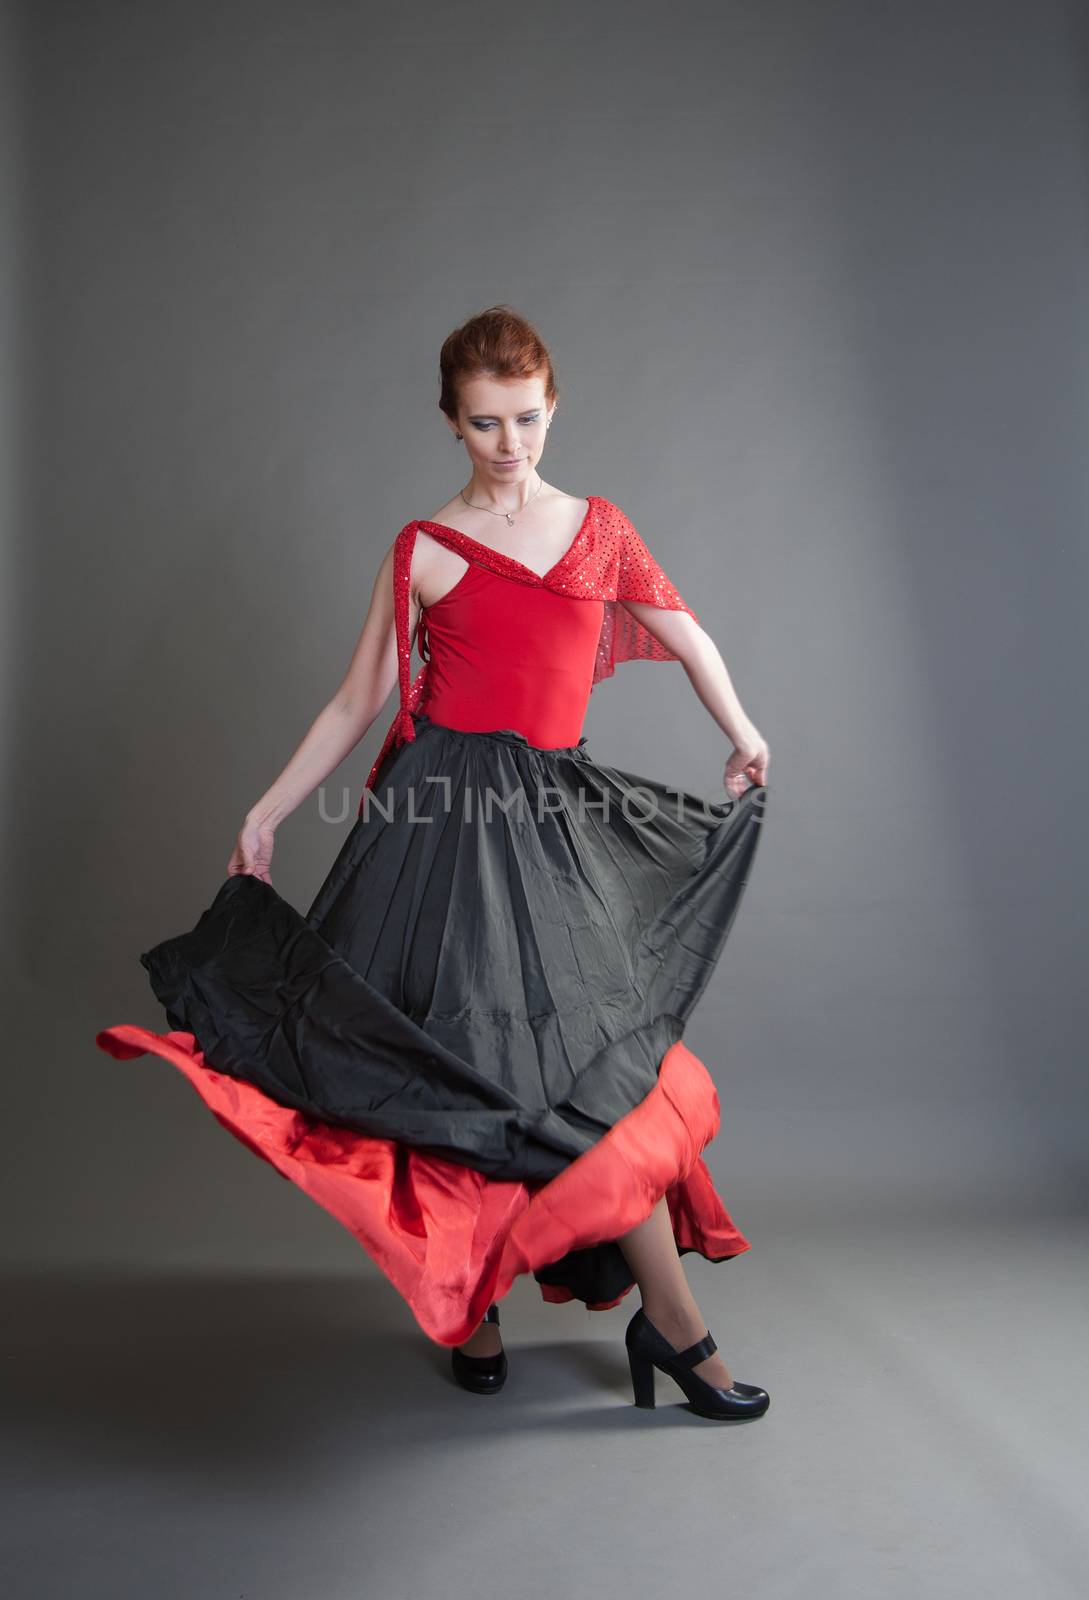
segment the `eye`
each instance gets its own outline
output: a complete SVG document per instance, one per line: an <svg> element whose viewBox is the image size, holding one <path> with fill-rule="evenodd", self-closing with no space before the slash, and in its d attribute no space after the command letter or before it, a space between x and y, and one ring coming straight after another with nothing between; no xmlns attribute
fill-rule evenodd
<svg viewBox="0 0 1089 1600"><path fill-rule="evenodd" d="M531 415L518 418L519 424L526 425L530 425L538 421L540 417L540 413L536 413ZM489 423L474 421L473 426L478 431L490 431L494 427L494 423Z"/></svg>

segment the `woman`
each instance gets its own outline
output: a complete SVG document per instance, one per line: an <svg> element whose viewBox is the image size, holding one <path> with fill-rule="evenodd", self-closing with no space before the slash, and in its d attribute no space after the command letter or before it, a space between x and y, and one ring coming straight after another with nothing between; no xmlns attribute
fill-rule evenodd
<svg viewBox="0 0 1089 1600"><path fill-rule="evenodd" d="M636 1404L654 1405L654 1367L673 1375L699 1415L733 1421L763 1414L767 1392L732 1378L685 1280L682 1253L724 1261L750 1247L722 1205L700 1153L718 1129L719 1101L707 1070L682 1044L684 1022L710 977L747 880L766 800L767 745L743 711L717 649L619 507L599 496L576 498L543 481L537 470L557 404L553 364L536 331L510 307L495 306L453 332L442 347L440 407L471 468L466 486L429 519L407 523L386 554L345 679L276 781L247 814L218 893L193 930L140 955L172 1027L166 1035L124 1024L98 1033L98 1045L119 1058L153 1051L180 1067L224 1126L349 1227L405 1298L427 1335L450 1348L455 1378L475 1392L495 1392L508 1375L496 1305L517 1275L532 1270L546 1299L610 1308L638 1283L642 1301L625 1334ZM728 802L708 807L688 793L596 763L580 730L592 686L628 660L681 661L699 698L734 746L724 768ZM276 894L269 874L276 828L356 747L397 685L401 704L368 778L358 817L305 919ZM425 665L413 682L408 671L414 638Z"/></svg>

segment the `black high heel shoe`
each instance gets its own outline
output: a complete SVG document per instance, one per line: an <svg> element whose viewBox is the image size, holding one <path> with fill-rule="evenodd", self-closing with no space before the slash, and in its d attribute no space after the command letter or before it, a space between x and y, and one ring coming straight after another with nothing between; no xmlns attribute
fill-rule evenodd
<svg viewBox="0 0 1089 1600"><path fill-rule="evenodd" d="M769 1408L770 1397L764 1389L734 1380L730 1388L716 1387L691 1372L691 1368L715 1352L718 1347L709 1330L705 1337L678 1353L639 1307L627 1327L625 1337L636 1407L655 1407L655 1366L672 1377L684 1392L693 1411L702 1416L725 1420L741 1420L759 1417Z"/></svg>
<svg viewBox="0 0 1089 1600"><path fill-rule="evenodd" d="M501 1389L507 1378L507 1358L504 1349L494 1355L481 1357L468 1356L457 1347L453 1347L451 1352L453 1376L464 1388L477 1393L492 1393ZM500 1323L498 1305L493 1303L483 1317L482 1322Z"/></svg>

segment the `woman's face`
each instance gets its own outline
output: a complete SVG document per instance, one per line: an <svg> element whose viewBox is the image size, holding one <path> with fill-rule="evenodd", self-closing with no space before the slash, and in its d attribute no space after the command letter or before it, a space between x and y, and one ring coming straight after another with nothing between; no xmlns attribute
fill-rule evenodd
<svg viewBox="0 0 1089 1600"><path fill-rule="evenodd" d="M552 412L546 403L544 377L507 380L478 376L461 384L458 422L446 418L452 429L462 432L477 481L493 487L503 483L524 482L531 477L545 447L546 431Z"/></svg>

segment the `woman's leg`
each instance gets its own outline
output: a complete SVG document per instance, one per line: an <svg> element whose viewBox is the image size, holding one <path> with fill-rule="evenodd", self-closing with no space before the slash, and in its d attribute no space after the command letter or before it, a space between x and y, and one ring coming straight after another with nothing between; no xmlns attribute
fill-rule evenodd
<svg viewBox="0 0 1089 1600"><path fill-rule="evenodd" d="M686 1348L704 1336L708 1328L688 1284L677 1248L666 1200L663 1196L648 1218L617 1241L630 1266L640 1290L644 1310L652 1323L678 1351ZM717 1351L691 1369L695 1374L713 1385L728 1388L733 1381L721 1353Z"/></svg>
<svg viewBox="0 0 1089 1600"><path fill-rule="evenodd" d="M500 1324L482 1321L469 1339L457 1347L465 1354L471 1357L485 1357L498 1354L503 1348Z"/></svg>

